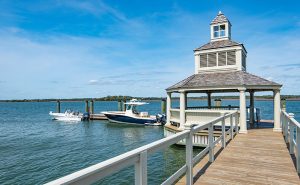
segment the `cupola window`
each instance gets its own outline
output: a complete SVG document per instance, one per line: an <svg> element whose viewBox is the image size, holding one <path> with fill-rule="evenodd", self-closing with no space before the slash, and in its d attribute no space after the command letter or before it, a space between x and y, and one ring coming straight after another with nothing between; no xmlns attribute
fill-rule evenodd
<svg viewBox="0 0 300 185"><path fill-rule="evenodd" d="M221 24L223 25L217 25L213 27L214 33L214 38L225 37L225 24Z"/></svg>

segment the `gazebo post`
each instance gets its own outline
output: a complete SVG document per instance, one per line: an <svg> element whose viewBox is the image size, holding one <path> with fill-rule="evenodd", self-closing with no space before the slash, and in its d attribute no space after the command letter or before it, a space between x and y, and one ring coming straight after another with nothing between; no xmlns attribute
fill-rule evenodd
<svg viewBox="0 0 300 185"><path fill-rule="evenodd" d="M186 100L186 92L184 91L179 91L180 93L180 128L183 128L184 130L185 126L185 114L186 104L185 106Z"/></svg>
<svg viewBox="0 0 300 185"><path fill-rule="evenodd" d="M250 91L249 94L250 92L250 127L253 128L254 128L254 91Z"/></svg>
<svg viewBox="0 0 300 185"><path fill-rule="evenodd" d="M167 116L166 114L167 118L167 125L170 125L171 111L171 97L172 93L171 92L167 92L167 103L166 101L167 105L166 109L168 110L166 112Z"/></svg>
<svg viewBox="0 0 300 185"><path fill-rule="evenodd" d="M247 129L246 114L246 99L245 92L246 88L240 88L238 89L240 93L240 128L239 133L243 133L245 134L247 133Z"/></svg>
<svg viewBox="0 0 300 185"><path fill-rule="evenodd" d="M207 92L207 97L208 105L208 109L211 109L211 92Z"/></svg>
<svg viewBox="0 0 300 185"><path fill-rule="evenodd" d="M280 124L280 117L281 113L280 106L280 89L276 89L273 91L274 95L274 126L273 131L276 132L281 132L282 130Z"/></svg>

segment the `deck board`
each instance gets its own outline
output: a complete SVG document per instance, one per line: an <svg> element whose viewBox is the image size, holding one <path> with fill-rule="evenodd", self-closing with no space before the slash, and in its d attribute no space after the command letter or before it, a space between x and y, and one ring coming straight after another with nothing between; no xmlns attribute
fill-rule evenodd
<svg viewBox="0 0 300 185"><path fill-rule="evenodd" d="M216 159L215 162L210 165L203 175L202 175L196 180L195 184L300 184L300 181L293 162L283 138L282 134L277 132L273 132L272 129L254 129L248 131L248 134L238 134L220 154ZM194 169L194 173L199 171L199 165L194 166L198 169ZM184 183L185 179L183 178L177 184ZM205 163L206 159L201 163Z"/></svg>

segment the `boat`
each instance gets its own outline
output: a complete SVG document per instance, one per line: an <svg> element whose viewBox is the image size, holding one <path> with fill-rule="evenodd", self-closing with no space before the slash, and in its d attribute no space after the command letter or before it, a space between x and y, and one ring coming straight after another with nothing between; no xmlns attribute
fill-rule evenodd
<svg viewBox="0 0 300 185"><path fill-rule="evenodd" d="M161 114L157 114L156 116L152 115L149 115L148 112L138 112L136 107L144 105L149 103L145 102L141 102L135 99L133 99L126 103L125 103L127 106L126 111L105 111L100 113L102 113L107 117L110 122L126 124L146 125L158 126L163 125L164 125L165 121L165 115Z"/></svg>
<svg viewBox="0 0 300 185"><path fill-rule="evenodd" d="M49 114L52 118L53 120L64 121L79 121L86 120L88 116L85 112L85 114L81 114L81 113L69 110L67 110L63 113L55 113L51 111L50 110Z"/></svg>

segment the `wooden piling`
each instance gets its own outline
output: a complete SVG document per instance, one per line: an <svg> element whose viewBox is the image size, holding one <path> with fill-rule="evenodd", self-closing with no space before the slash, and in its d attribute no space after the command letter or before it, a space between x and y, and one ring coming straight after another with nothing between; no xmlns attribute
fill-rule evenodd
<svg viewBox="0 0 300 185"><path fill-rule="evenodd" d="M61 111L61 107L60 102L61 101L57 100L57 113L60 113Z"/></svg>
<svg viewBox="0 0 300 185"><path fill-rule="evenodd" d="M166 100L164 97L161 102L161 112L164 114L166 114Z"/></svg>
<svg viewBox="0 0 300 185"><path fill-rule="evenodd" d="M85 100L85 112L87 112L88 114L89 110L89 101L87 100Z"/></svg>
<svg viewBox="0 0 300 185"><path fill-rule="evenodd" d="M94 114L94 100L91 100L90 103L90 113L93 114Z"/></svg>
<svg viewBox="0 0 300 185"><path fill-rule="evenodd" d="M123 111L126 111L126 105L125 102L126 104L126 99L124 99L123 104Z"/></svg>
<svg viewBox="0 0 300 185"><path fill-rule="evenodd" d="M119 100L118 103L118 111L122 111L122 101Z"/></svg>

